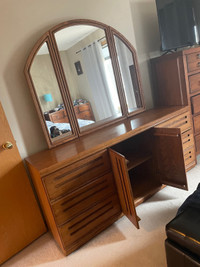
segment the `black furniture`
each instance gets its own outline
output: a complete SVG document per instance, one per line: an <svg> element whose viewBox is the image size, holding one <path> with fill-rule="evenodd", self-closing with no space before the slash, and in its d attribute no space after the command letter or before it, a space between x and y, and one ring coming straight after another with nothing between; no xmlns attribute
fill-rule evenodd
<svg viewBox="0 0 200 267"><path fill-rule="evenodd" d="M200 266L200 184L196 190L193 194L189 196L179 209L177 216L166 225L166 230L167 238L165 242L166 255L167 259L167 263L168 267L193 267Z"/></svg>

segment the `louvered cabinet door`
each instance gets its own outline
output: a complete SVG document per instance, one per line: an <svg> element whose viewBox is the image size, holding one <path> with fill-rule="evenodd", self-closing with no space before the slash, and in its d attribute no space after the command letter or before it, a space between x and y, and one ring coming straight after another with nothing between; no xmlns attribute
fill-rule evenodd
<svg viewBox="0 0 200 267"><path fill-rule="evenodd" d="M108 156L108 152L106 150L60 169L43 177L43 183L56 226L63 252L67 255L88 241L117 220L121 213L121 209L118 198L117 191L115 186L114 179L111 169L110 160Z"/></svg>
<svg viewBox="0 0 200 267"><path fill-rule="evenodd" d="M139 218L136 212L133 194L132 188L129 176L128 174L126 160L124 156L116 151L112 150L114 149L109 149L109 152L113 168L113 171L115 176L115 180L117 188L121 206L123 212L132 223L139 229L139 222L138 224Z"/></svg>

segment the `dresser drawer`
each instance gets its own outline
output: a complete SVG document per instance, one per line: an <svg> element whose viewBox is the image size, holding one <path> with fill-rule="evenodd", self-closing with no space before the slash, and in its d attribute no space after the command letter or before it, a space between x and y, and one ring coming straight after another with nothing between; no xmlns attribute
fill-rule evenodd
<svg viewBox="0 0 200 267"><path fill-rule="evenodd" d="M188 55L187 56L188 72L194 71L200 69L200 52L196 52Z"/></svg>
<svg viewBox="0 0 200 267"><path fill-rule="evenodd" d="M156 127L169 128L180 128L182 133L189 129L190 127L191 129L191 119L190 114L191 113L188 112L184 113L169 120L156 126Z"/></svg>
<svg viewBox="0 0 200 267"><path fill-rule="evenodd" d="M193 133L192 129L190 129L182 134L182 138L183 150L185 150L190 147L193 146L194 146L194 140Z"/></svg>
<svg viewBox="0 0 200 267"><path fill-rule="evenodd" d="M78 216L74 216L71 220L62 226L58 227L65 248L67 252L73 248L73 250L77 248L89 240L107 227L117 219L121 212L121 208L118 199L117 195L114 195L107 197L102 201L100 201L94 205L91 204L83 213Z"/></svg>
<svg viewBox="0 0 200 267"><path fill-rule="evenodd" d="M191 100L192 110L193 114L199 113L200 111L200 94L198 95L197 95L191 98Z"/></svg>
<svg viewBox="0 0 200 267"><path fill-rule="evenodd" d="M106 150L102 152L89 157L69 165L51 174L44 177L43 181L50 200L63 196L67 193L71 193L81 186L83 186L91 182L95 179L111 169L110 160L108 156L108 152Z"/></svg>
<svg viewBox="0 0 200 267"><path fill-rule="evenodd" d="M84 212L85 210L92 209L92 207L96 206L99 202L103 202L104 200L117 192L115 187L114 178L112 172L105 175L98 177L90 183L79 187L71 193L67 193L63 198L53 204L52 203L52 208L57 225L60 225L68 222L72 220L76 217L80 217Z"/></svg>
<svg viewBox="0 0 200 267"><path fill-rule="evenodd" d="M194 146L193 146L189 148L184 151L184 159L186 168L187 170L187 166L191 164L191 163L196 161L196 156Z"/></svg>
<svg viewBox="0 0 200 267"><path fill-rule="evenodd" d="M189 76L188 78L189 82L189 87L190 93L194 93L195 92L200 91L200 73L197 73L197 74Z"/></svg>
<svg viewBox="0 0 200 267"><path fill-rule="evenodd" d="M195 116L193 117L194 127L194 133L196 133L200 132L200 115Z"/></svg>

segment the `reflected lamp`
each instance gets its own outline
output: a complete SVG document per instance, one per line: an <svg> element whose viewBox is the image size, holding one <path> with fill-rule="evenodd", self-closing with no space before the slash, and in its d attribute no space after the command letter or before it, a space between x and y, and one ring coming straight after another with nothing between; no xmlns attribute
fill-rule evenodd
<svg viewBox="0 0 200 267"><path fill-rule="evenodd" d="M44 96L43 94L44 101L47 102L52 102L53 100L52 95L50 94L45 94Z"/></svg>

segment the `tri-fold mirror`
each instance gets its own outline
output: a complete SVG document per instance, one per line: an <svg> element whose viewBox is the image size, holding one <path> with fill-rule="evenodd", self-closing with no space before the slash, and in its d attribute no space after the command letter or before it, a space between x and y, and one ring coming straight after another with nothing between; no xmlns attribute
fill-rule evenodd
<svg viewBox="0 0 200 267"><path fill-rule="evenodd" d="M49 148L71 140L95 130L128 117L136 114L144 110L144 101L140 81L135 49L121 34L111 27L96 21L86 20L71 20L58 25L51 29L42 36L32 49L25 66L25 73L39 117Z"/></svg>

